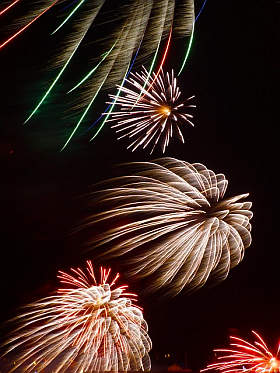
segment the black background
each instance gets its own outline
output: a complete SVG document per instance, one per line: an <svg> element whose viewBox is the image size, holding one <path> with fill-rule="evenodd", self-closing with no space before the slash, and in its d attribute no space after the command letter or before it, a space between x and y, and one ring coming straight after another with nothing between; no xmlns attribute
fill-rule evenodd
<svg viewBox="0 0 280 373"><path fill-rule="evenodd" d="M184 133L186 141L184 145L175 141L169 146L166 155L192 162L200 162L216 172L223 172L229 180L227 196L249 192L253 207L253 242L241 264L232 270L227 280L215 287L203 289L190 296L182 294L173 299L161 299L156 296L141 298L153 343L153 359L170 352L172 361L182 361L183 352L187 353L189 366L194 369L204 367L211 357L212 348L227 344L227 337L231 332L247 337L251 329L258 330L273 347L279 339L279 264L278 221L272 219L272 212L278 198L276 130L279 123L274 104L276 80L275 74L279 59L276 27L278 20L279 4L267 1L233 0L225 1L209 0L196 26L193 46L186 68L179 81L183 92L187 95L196 94L195 128L186 128ZM21 124L54 73L47 68L54 48L48 36L51 15L44 18L0 52L1 76L0 146L1 208L1 301L0 314L2 322L15 315L19 306L49 293L56 285L56 273L58 269L67 269L71 266L83 265L85 259L93 257L83 254L81 238L69 234L87 205L77 197L88 192L92 184L114 174L114 165L123 161L152 159L142 150L132 154L126 150L124 142L117 142L114 132L107 126L92 144L86 137L78 137L63 153L58 150L74 122L68 123L59 107L63 105L62 82L39 114L27 127ZM185 45L181 39L171 53L167 63L168 68L178 64L176 51ZM93 119L104 109L102 97L88 116ZM141 293L136 284L130 282L130 287Z"/></svg>

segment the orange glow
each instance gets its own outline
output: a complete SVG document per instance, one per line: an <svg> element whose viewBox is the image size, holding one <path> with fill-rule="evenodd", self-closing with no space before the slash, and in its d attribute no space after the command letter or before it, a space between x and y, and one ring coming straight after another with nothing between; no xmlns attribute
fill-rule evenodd
<svg viewBox="0 0 280 373"><path fill-rule="evenodd" d="M280 372L280 361L278 360L274 357L269 361L270 366L269 367L269 371L272 372Z"/></svg>
<svg viewBox="0 0 280 373"><path fill-rule="evenodd" d="M163 107L160 107L158 111L160 112L158 113L164 114L162 115L169 116L171 114L171 110L170 107L165 106L161 106Z"/></svg>

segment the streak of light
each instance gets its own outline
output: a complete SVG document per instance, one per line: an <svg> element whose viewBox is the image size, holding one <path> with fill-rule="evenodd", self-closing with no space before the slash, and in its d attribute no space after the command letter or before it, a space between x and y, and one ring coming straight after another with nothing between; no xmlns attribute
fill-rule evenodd
<svg viewBox="0 0 280 373"><path fill-rule="evenodd" d="M4 42L0 45L0 49L1 49L5 46L10 42L13 40L30 26L38 19L55 5L59 0L55 0L52 4L43 11L37 16L33 19L27 24L14 34Z"/></svg>
<svg viewBox="0 0 280 373"><path fill-rule="evenodd" d="M2 15L10 9L17 3L21 0L15 0L14 2L5 8L1 11L0 12L0 17Z"/></svg>

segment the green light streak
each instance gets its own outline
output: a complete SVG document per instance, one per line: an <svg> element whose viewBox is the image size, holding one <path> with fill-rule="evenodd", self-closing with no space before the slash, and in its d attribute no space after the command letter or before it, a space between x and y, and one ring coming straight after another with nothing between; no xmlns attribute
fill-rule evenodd
<svg viewBox="0 0 280 373"><path fill-rule="evenodd" d="M75 7L65 20L52 32L51 35L55 34L72 16L85 1L86 0L81 0L79 4Z"/></svg>
<svg viewBox="0 0 280 373"><path fill-rule="evenodd" d="M94 135L90 140L91 141L93 141L96 136L97 136L104 126L108 118L115 106L116 101L120 94L122 88L126 79L126 76L129 69L129 64L128 67L126 71L124 79L123 79L120 87L119 88L115 99L114 102L109 110L100 126Z"/></svg>
<svg viewBox="0 0 280 373"><path fill-rule="evenodd" d="M101 60L86 76L75 86L70 90L67 93L67 94L73 91L77 88L93 74L97 69L100 65L107 57L111 52L115 46L118 40L113 44L113 46L107 52L103 54L103 58Z"/></svg>
<svg viewBox="0 0 280 373"><path fill-rule="evenodd" d="M63 151L66 147L70 141L77 130L79 126L83 120L90 108L98 94L104 83L107 77L106 75L106 77L102 83L99 87L92 99L86 108L77 124L72 132L64 145L61 149L60 151Z"/></svg>
<svg viewBox="0 0 280 373"><path fill-rule="evenodd" d="M189 56L193 40L194 32L194 23L193 21L193 25L191 34L188 46L185 57L179 72L178 75L179 76L183 70L185 66L187 60Z"/></svg>
<svg viewBox="0 0 280 373"><path fill-rule="evenodd" d="M40 101L38 104L29 116L25 121L24 124L26 124L32 117L37 111L51 91L63 73L70 62L75 53L79 46L85 35L85 32L84 34L77 45L67 61L55 79Z"/></svg>

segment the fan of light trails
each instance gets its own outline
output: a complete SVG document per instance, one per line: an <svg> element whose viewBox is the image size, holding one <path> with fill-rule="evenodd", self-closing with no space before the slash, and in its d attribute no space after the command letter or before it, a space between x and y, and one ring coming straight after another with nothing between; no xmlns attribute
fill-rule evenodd
<svg viewBox="0 0 280 373"><path fill-rule="evenodd" d="M30 12L22 17L15 25L20 25L14 34L0 43L0 49L10 44L43 15L51 10L59 15L60 21L54 25L52 36L62 32L68 23L72 27L66 31L65 42L54 60L53 68L57 68L58 72L43 95L37 102L25 122L26 123L34 116L50 94L67 69L70 74L71 68L77 62L82 71L73 87L68 87L68 93L72 93L71 107L80 117L79 121L73 128L68 139L75 133L92 106L100 90L109 89L122 82L136 53L138 63L151 58L149 75L153 70L161 53L162 42L172 32L172 38L192 36L194 21L194 0L125 0L112 2L108 0L58 0L54 1L46 0L36 0L30 8ZM6 1L0 11L3 17L13 8L13 12L22 1ZM181 70L185 63L183 52L180 61ZM90 66L87 72L82 66ZM87 42L91 43L90 49Z"/></svg>
<svg viewBox="0 0 280 373"><path fill-rule="evenodd" d="M102 255L109 257L126 255L129 262L128 273L137 278L149 277L148 286L152 291L164 287L172 294L178 294L182 289L193 290L204 285L209 278L216 281L222 281L228 276L229 270L237 265L242 260L245 250L251 243L251 226L249 221L252 216L251 203L240 201L249 195L245 194L223 199L228 183L223 174L216 174L200 163L192 164L172 158L162 158L152 162L129 163L133 174L111 179L102 184L102 190L94 192L90 197L89 203L96 209L83 223L81 229L87 229L92 237L89 241L89 248L102 247Z"/></svg>
<svg viewBox="0 0 280 373"><path fill-rule="evenodd" d="M100 267L101 279L97 284L92 264L89 260L87 269L84 273L80 268L71 269L71 274L59 272L59 281L67 286L58 290L57 295L42 299L28 306L26 312L18 317L19 326L6 344L8 346L5 356L18 355L14 365L9 372L17 371L34 372L34 365L38 373L49 369L54 372L77 372L114 371L128 371L151 370L150 361L148 353L151 348L151 341L147 333L147 325L143 317L142 310L134 304L137 295L127 292L127 285L115 287L119 274L109 281L111 271Z"/></svg>
<svg viewBox="0 0 280 373"><path fill-rule="evenodd" d="M133 151L139 147L145 148L151 144L151 153L153 152L157 144L161 145L162 152L164 153L174 132L183 143L184 138L180 128L187 123L193 125L191 121L192 115L184 111L188 108L196 106L188 103L194 96L189 97L185 102L180 99L181 93L177 84L177 80L174 76L174 71L172 70L171 74L160 71L159 75L154 74L150 76L144 67L142 73L131 74L127 82L130 88L129 89L126 85L118 88L123 95L114 96L110 94L110 98L119 106L121 111L116 111L111 114L112 120L118 122L113 126L119 136L118 139L128 137L131 142L128 148ZM146 83L146 88L142 88Z"/></svg>
<svg viewBox="0 0 280 373"><path fill-rule="evenodd" d="M280 345L279 343L277 352L274 356L269 350L263 339L256 332L252 331L256 339L252 344L238 337L230 336L230 348L226 349L218 349L214 350L218 355L219 362L208 365L205 369L201 370L202 372L210 370L219 371L224 373L233 372L246 372L265 373L280 372L280 362L278 357Z"/></svg>

